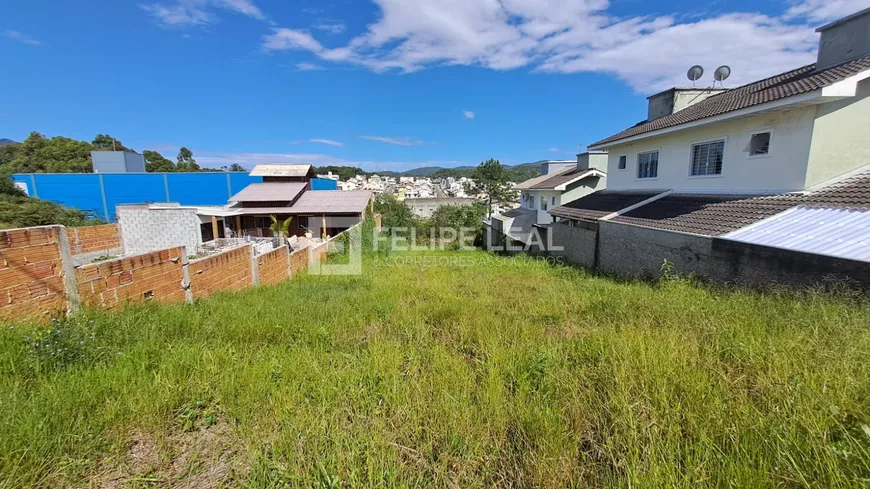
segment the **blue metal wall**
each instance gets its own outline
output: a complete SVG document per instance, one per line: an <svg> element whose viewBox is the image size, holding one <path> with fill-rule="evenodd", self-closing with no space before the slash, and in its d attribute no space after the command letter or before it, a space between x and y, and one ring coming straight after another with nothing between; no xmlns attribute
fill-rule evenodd
<svg viewBox="0 0 870 489"><path fill-rule="evenodd" d="M29 195L91 212L108 221L115 221L115 209L117 205L157 202L174 202L184 205L226 205L230 197L252 183L262 182L262 177L253 177L241 172L210 172L206 173L114 173L92 174L14 174L13 181L26 183ZM311 179L311 190L337 190L336 182L324 179Z"/></svg>
<svg viewBox="0 0 870 489"><path fill-rule="evenodd" d="M252 177L245 173L214 172L210 173L115 173L93 174L16 174L12 176L14 181L26 183L29 195L91 212L108 221L115 221L115 207L120 204L131 204L155 202L175 202L185 205L225 205L231 196L249 184L263 181L261 177Z"/></svg>
<svg viewBox="0 0 870 489"><path fill-rule="evenodd" d="M315 178L311 180L311 190L337 190L337 182L330 179L325 179Z"/></svg>

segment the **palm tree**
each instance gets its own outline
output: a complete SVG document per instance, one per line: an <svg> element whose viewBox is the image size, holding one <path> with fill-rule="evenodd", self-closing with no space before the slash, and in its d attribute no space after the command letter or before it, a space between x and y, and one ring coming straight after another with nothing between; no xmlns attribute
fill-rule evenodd
<svg viewBox="0 0 870 489"><path fill-rule="evenodd" d="M286 237L289 231L289 227L292 220L292 216L283 221L279 221L273 214L270 218L272 222L270 226L274 236L279 238Z"/></svg>

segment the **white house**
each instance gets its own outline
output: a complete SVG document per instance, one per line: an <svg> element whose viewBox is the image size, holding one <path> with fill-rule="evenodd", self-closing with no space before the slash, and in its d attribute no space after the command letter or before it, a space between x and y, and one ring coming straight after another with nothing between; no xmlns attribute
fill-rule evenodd
<svg viewBox="0 0 870 489"><path fill-rule="evenodd" d="M870 13L869 9L819 29L821 39L817 63L799 68L731 90L704 94L702 90L687 89L702 94L683 108L679 103L681 89L672 89L649 97L649 117L647 121L591 145L589 149L608 150L608 190L669 189L675 191L749 193L778 193L804 190L870 163L870 83L864 80L870 76ZM845 42L853 47L843 48Z"/></svg>
<svg viewBox="0 0 870 489"><path fill-rule="evenodd" d="M848 209L854 225L829 227L820 233L822 223L807 220L799 233L802 248L792 242L796 232L794 228L776 240L766 231L767 244L791 249L824 249L839 243L841 257L855 258L870 235L870 155L870 8L821 27L817 62L729 90L672 89L649 97L648 120L590 145L590 150L607 150L607 189L551 210L551 215L571 226L595 231L602 221L708 236L725 236L789 210L790 219L810 214L793 211L798 207L820 206L834 210ZM862 226L868 229L862 239L853 232ZM743 238L761 235L740 233Z"/></svg>
<svg viewBox="0 0 870 489"><path fill-rule="evenodd" d="M525 242L534 225L546 225L553 222L554 218L547 212L551 209L560 206L602 189L606 187L606 176L607 154L602 152L585 152L577 155L577 161L546 161L541 163L541 175L517 184L514 188L520 192L520 207L508 211L502 214L493 216L492 225L494 230L509 236L515 240Z"/></svg>

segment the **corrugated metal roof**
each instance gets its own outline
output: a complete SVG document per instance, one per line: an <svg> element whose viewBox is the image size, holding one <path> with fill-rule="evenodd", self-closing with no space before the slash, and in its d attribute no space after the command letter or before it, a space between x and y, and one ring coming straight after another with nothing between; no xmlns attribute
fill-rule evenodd
<svg viewBox="0 0 870 489"><path fill-rule="evenodd" d="M272 202L290 201L294 200L305 188L308 183L302 182L268 182L264 183L254 183L249 185L239 192L230 198L230 202Z"/></svg>
<svg viewBox="0 0 870 489"><path fill-rule="evenodd" d="M870 210L862 209L827 208L798 206L723 236L725 239L804 252L870 262Z"/></svg>
<svg viewBox="0 0 870 489"><path fill-rule="evenodd" d="M310 172L312 168L310 164L294 164L290 165L280 164L261 164L255 166L249 175L251 176L270 177L304 177Z"/></svg>

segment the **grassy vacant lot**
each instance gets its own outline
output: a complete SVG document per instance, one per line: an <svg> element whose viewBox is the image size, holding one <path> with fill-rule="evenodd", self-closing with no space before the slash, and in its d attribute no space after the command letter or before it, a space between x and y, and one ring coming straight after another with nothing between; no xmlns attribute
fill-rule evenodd
<svg viewBox="0 0 870 489"><path fill-rule="evenodd" d="M150 304L113 313L90 312L51 329L5 324L0 335L0 487L448 487L868 487L870 481L870 304L858 297L718 291L678 280L656 284L619 282L566 267L550 267L528 260L472 263L494 259L479 252L436 254L441 263L366 266L363 276L333 277L308 276L276 286L223 296L191 306Z"/></svg>

